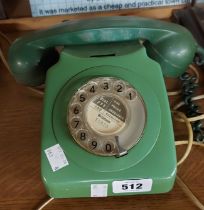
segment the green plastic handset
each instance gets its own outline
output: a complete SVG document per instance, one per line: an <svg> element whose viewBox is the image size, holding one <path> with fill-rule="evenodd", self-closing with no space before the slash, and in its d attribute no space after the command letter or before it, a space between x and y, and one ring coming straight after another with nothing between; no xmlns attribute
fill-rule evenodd
<svg viewBox="0 0 204 210"><path fill-rule="evenodd" d="M32 86L43 84L46 76L46 86L44 104L41 155L41 166L42 178L48 193L52 197L60 198L71 197L96 197L139 194L162 193L167 192L173 187L176 173L176 156L171 115L163 76L171 76L175 77L181 75L192 61L195 55L200 49L190 33L182 27L174 24L160 21L133 17L109 17L86 20L68 21L46 30L38 31L16 40L11 47L9 53L9 61L12 72L18 82ZM54 49L60 46L61 51Z"/></svg>
<svg viewBox="0 0 204 210"><path fill-rule="evenodd" d="M159 63L165 76L177 76L184 72L187 67L192 61L197 50L197 45L191 34L185 28L175 24L142 18L128 17L109 17L107 18L100 18L85 20L77 20L64 22L55 27L40 31L34 32L30 35L16 40L16 42L11 46L9 54L9 61L11 69L15 77L18 82L33 86L42 84L45 80L46 70L54 63L56 59L51 59L50 63L48 63L49 54L54 55L53 48L57 46L63 46L80 45L119 42L124 41L143 40L148 55Z"/></svg>

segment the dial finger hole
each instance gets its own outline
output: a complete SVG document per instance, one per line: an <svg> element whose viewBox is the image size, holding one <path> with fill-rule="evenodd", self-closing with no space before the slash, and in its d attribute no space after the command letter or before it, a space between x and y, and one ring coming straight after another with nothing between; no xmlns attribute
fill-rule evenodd
<svg viewBox="0 0 204 210"><path fill-rule="evenodd" d="M90 83L89 85L88 83L87 91L92 94L96 93L97 89L98 88L97 83Z"/></svg>
<svg viewBox="0 0 204 210"><path fill-rule="evenodd" d="M110 81L106 80L105 80L101 82L100 86L103 90L107 91L111 89L111 85Z"/></svg>
<svg viewBox="0 0 204 210"><path fill-rule="evenodd" d="M88 131L84 129L80 130L77 132L77 139L81 141L86 141L87 140L89 135L88 136Z"/></svg>
<svg viewBox="0 0 204 210"><path fill-rule="evenodd" d="M70 124L72 129L79 129L80 128L82 123L80 119L81 118L74 118L71 120L71 124Z"/></svg>
<svg viewBox="0 0 204 210"><path fill-rule="evenodd" d="M77 115L81 113L81 105L79 104L75 104L71 105L71 112L72 114Z"/></svg>
<svg viewBox="0 0 204 210"><path fill-rule="evenodd" d="M125 97L129 100L133 100L137 97L137 93L132 89L128 89L126 92Z"/></svg>
<svg viewBox="0 0 204 210"><path fill-rule="evenodd" d="M87 100L87 96L86 92L80 92L78 96L78 98L79 102L83 103Z"/></svg>
<svg viewBox="0 0 204 210"><path fill-rule="evenodd" d="M98 148L99 146L99 144L97 140L95 139L93 139L89 141L88 145L89 149L94 150Z"/></svg>
<svg viewBox="0 0 204 210"><path fill-rule="evenodd" d="M103 146L103 151L107 153L112 153L114 151L115 147L114 143L113 143L109 141L107 142L105 142Z"/></svg>
<svg viewBox="0 0 204 210"><path fill-rule="evenodd" d="M124 92L125 88L125 84L124 83L120 81L116 81L114 84L114 89L117 93L121 93Z"/></svg>

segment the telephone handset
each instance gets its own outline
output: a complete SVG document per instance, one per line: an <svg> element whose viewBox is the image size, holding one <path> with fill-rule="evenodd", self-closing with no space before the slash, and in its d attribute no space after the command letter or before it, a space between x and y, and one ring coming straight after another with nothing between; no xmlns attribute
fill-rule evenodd
<svg viewBox="0 0 204 210"><path fill-rule="evenodd" d="M35 86L44 83L46 76L46 91L44 105L42 140L42 172L43 180L48 192L51 197L80 197L152 193L160 193L169 191L173 185L176 173L176 157L171 116L163 76L175 77L181 75L192 61L199 48L191 34L183 27L170 23L142 18L130 17L108 17L94 19L65 22L49 29L36 32L15 41L10 49L9 56L10 67L17 81L26 85ZM64 46L59 53L54 49L59 46Z"/></svg>
<svg viewBox="0 0 204 210"><path fill-rule="evenodd" d="M33 86L42 84L45 80L46 70L57 61L57 56L54 50L54 47L59 46L69 46L106 43L120 42L124 41L143 40L148 56L157 61L160 65L165 76L177 76L184 72L187 67L192 61L197 50L198 46L191 34L184 28L178 25L162 21L131 17L111 17L107 18L100 18L85 20L79 20L68 21L46 30L34 32L30 35L26 37L18 39L11 47L9 55L9 63L16 80L21 83ZM50 56L55 57L49 61Z"/></svg>

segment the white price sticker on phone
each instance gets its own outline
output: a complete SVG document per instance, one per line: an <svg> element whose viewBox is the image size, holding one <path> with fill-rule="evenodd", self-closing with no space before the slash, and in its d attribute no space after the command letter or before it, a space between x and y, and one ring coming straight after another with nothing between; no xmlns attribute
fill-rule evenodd
<svg viewBox="0 0 204 210"><path fill-rule="evenodd" d="M46 149L45 152L46 155L51 167L53 171L53 172L57 171L62 168L68 165L69 165L68 161L65 155L63 150L59 144L55 144L57 145L54 145Z"/></svg>
<svg viewBox="0 0 204 210"><path fill-rule="evenodd" d="M129 180L117 181L113 181L112 185L113 191L113 193L123 193L140 192L147 192L151 191L152 187L152 179L136 179L134 180Z"/></svg>

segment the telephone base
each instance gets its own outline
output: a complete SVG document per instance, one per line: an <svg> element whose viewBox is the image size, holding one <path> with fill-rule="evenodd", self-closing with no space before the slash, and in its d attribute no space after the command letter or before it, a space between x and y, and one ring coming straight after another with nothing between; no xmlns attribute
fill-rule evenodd
<svg viewBox="0 0 204 210"><path fill-rule="evenodd" d="M46 92L44 104L44 108L42 138L42 177L48 193L52 197L57 198L114 196L140 194L151 194L168 192L173 186L176 174L176 156L173 131L170 110L161 68L158 63L148 57L143 46L134 42L124 43L122 48L120 43L99 47L89 46L81 46L69 48L65 48L61 53L59 62L49 69L47 74L46 85ZM128 151L127 155L117 158L114 156L106 157L91 154L74 142L67 125L67 107L71 98L76 91L89 80L97 77L110 77L119 78L130 83L141 95L145 103L147 116L144 131L140 139L136 145ZM45 154L45 150L59 143L69 163L69 164L59 170L53 171ZM104 54L104 50L109 56L91 56L97 52L100 55Z"/></svg>

